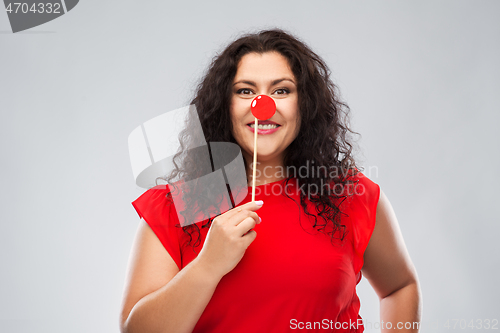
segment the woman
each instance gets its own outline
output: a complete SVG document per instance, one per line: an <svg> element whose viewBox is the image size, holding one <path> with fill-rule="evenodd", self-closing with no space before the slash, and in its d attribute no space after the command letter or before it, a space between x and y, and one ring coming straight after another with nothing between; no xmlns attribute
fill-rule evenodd
<svg viewBox="0 0 500 333"><path fill-rule="evenodd" d="M387 198L378 186L358 171L353 156L346 119L348 107L339 100L336 88L330 81L328 69L322 60L303 43L281 30L271 30L245 36L231 43L212 63L193 100L196 107L207 142L225 141L239 144L247 168L248 184L252 184L253 130L250 103L258 94L268 95L276 101L276 112L265 127L259 129L256 202L251 202L250 194L236 207L212 219L180 228L171 202L170 187L157 187L149 190L133 203L142 219L132 253L120 319L122 332L282 332L304 329L321 331L362 332L363 327L359 313L360 304L355 289L363 273L380 298L382 332L386 328L417 333L420 316L420 292L416 272L407 252L394 214ZM195 175L196 164L189 157L170 177Z"/></svg>

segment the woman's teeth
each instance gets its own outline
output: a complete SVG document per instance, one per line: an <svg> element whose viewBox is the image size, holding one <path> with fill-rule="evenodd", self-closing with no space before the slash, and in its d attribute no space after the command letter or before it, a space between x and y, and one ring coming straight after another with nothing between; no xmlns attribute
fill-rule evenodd
<svg viewBox="0 0 500 333"><path fill-rule="evenodd" d="M278 125L274 124L269 124L263 125L259 124L258 127L258 129L263 129L261 130L269 129L273 129L278 127ZM252 128L255 128L255 124L250 124L251 129Z"/></svg>

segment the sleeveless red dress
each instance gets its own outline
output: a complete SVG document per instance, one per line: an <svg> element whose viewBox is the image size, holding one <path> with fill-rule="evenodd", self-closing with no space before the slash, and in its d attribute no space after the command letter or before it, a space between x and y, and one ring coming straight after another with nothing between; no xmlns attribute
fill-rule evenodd
<svg viewBox="0 0 500 333"><path fill-rule="evenodd" d="M358 181L353 194L339 206L344 214L341 223L347 227L344 242L331 242L330 237L313 228L314 218L305 214L300 204L299 187L294 181L290 181L285 189L285 179L256 187L256 200L264 200L264 206L257 211L263 222L256 226L257 238L248 248L238 265L221 279L211 299L192 332L287 332L301 330L325 332L364 332L359 314L360 302L356 293L356 286L360 281L363 255L375 225L376 211L380 193L379 186L359 172L352 180ZM157 186L147 191L132 203L141 218L147 222L180 269L190 263L202 248L208 228L201 229L201 243L195 248L183 246L187 238L182 229L176 226L179 222L174 205L169 205L168 186ZM249 193L241 204L251 201L251 187ZM309 206L309 213L315 214L314 206ZM284 188L291 199L283 194ZM318 217L318 222L324 221Z"/></svg>

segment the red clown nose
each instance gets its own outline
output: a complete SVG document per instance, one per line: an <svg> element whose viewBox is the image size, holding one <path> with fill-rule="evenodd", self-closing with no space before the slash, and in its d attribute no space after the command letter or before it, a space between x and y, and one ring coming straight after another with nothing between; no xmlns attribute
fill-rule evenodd
<svg viewBox="0 0 500 333"><path fill-rule="evenodd" d="M276 105L273 99L266 95L259 95L252 100L251 107L251 111L255 118L262 120L266 120L272 117L276 110Z"/></svg>

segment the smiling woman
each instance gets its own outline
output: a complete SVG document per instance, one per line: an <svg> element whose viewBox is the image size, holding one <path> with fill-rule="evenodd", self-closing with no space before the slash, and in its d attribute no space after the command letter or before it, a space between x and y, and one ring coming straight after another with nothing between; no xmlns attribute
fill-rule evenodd
<svg viewBox="0 0 500 333"><path fill-rule="evenodd" d="M358 170L352 152L347 119L349 108L340 101L336 86L331 82L326 64L302 42L284 31L275 29L243 36L230 44L215 58L198 88L193 101L207 142L232 142L240 146L245 161L248 184L252 181L251 163L254 150L254 131L258 130L258 193L254 202L248 194L240 205L216 217L181 227L171 194L176 187L170 182L180 176L189 180L199 176L199 159L190 152L178 151L176 168L166 179L170 185L149 189L133 204L142 219L131 256L120 321L122 332L286 332L304 328L318 331L362 332L364 328L359 314L360 304L355 288L364 274L380 297L381 319L386 323L416 323L406 332L417 332L421 309L420 292L416 271L407 252L395 215L387 198L377 185ZM250 103L258 95L266 95L275 100L276 111L270 119L254 129ZM180 138L182 148L192 139L189 121ZM196 205L208 213L212 207L196 201ZM193 205L190 193L184 193L182 199Z"/></svg>

